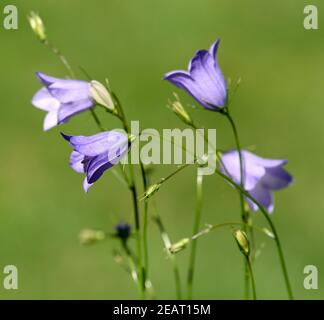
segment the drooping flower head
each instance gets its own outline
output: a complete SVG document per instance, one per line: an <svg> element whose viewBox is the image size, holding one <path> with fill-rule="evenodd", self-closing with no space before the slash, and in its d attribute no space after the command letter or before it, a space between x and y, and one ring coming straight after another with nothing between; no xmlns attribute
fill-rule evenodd
<svg viewBox="0 0 324 320"><path fill-rule="evenodd" d="M87 192L89 188L101 177L103 173L121 160L127 153L129 149L129 142L127 134L116 130L112 130L89 136L71 136L61 133L64 139L68 141L72 146L74 151L71 153L70 160L70 166L77 172L87 174L83 184L84 190Z"/></svg>
<svg viewBox="0 0 324 320"><path fill-rule="evenodd" d="M287 187L292 183L293 179L292 177L283 167L287 162L287 160L279 160L262 158L246 150L241 150L243 166L243 185L245 190L271 213L274 208L274 203L272 195L272 191L282 189ZM233 150L223 154L221 160L222 160L221 167L222 172L228 176L238 184L241 182L240 167L239 154L237 150ZM256 204L249 199L247 199L250 209L256 212L258 208Z"/></svg>
<svg viewBox="0 0 324 320"><path fill-rule="evenodd" d="M172 83L178 87L186 91L199 103L205 108L209 110L217 111L226 105L227 99L227 89L226 82L217 60L217 55L220 39L219 39L213 43L209 50L199 50L189 64L188 71L177 70L170 72L165 75L164 79Z"/></svg>
<svg viewBox="0 0 324 320"><path fill-rule="evenodd" d="M45 118L43 127L45 131L59 124L67 122L69 118L83 111L87 110L95 105L95 102L90 92L91 86L89 82L78 80L70 80L54 78L39 72L36 73L38 80L45 86L35 94L32 100L33 105L38 108L48 112Z"/></svg>

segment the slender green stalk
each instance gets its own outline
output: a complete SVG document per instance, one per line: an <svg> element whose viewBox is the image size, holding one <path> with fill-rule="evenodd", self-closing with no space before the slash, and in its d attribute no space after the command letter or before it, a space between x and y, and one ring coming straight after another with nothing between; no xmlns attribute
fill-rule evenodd
<svg viewBox="0 0 324 320"><path fill-rule="evenodd" d="M274 236L274 238L277 248L283 274L288 294L288 295L291 300L293 299L293 295L290 283L287 269L281 244L280 241L279 236L267 210L253 197L247 192L243 189L230 178L218 170L214 171L220 176L231 184L237 189L245 196L255 203L256 204L267 221L269 225Z"/></svg>
<svg viewBox="0 0 324 320"><path fill-rule="evenodd" d="M136 233L137 233L138 252L139 258L139 269L140 277L142 284L143 288L143 292L145 295L146 281L147 277L148 279L148 274L147 270L148 266L148 251L147 236L148 214L148 205L146 202L144 205L143 233L144 259L144 266L142 260L142 243L141 238L139 216L138 219L138 224ZM122 123L125 131L129 134L131 133L122 105L116 94L112 93L113 97L116 102L116 106L118 110L118 116ZM129 167L132 184L135 186L132 188L133 198L136 196L136 204L138 208L138 200L136 188L135 183L135 179L133 167L133 164L130 164ZM143 182L144 190L146 190L147 186L147 181L145 171L142 163L140 160L140 165L142 178Z"/></svg>
<svg viewBox="0 0 324 320"><path fill-rule="evenodd" d="M71 78L75 78L75 76L72 68L68 61L58 48L56 47L51 43L47 40L46 40L42 42L56 55L65 67L67 71Z"/></svg>
<svg viewBox="0 0 324 320"><path fill-rule="evenodd" d="M177 265L175 255L171 254L169 248L170 248L172 243L171 242L170 238L164 226L161 218L157 212L156 212L154 216L154 220L156 223L159 229L165 247L168 254L168 256L172 263L175 282L176 292L176 296L178 300L182 300L181 281L179 269Z"/></svg>
<svg viewBox="0 0 324 320"><path fill-rule="evenodd" d="M196 207L194 224L193 229L193 235L195 235L199 230L201 217L203 197L203 175L199 175L199 168L197 171L196 194ZM193 284L195 265L197 245L197 241L193 241L191 245L191 249L189 261L189 266L187 279L188 291L188 299L192 299L193 288Z"/></svg>
<svg viewBox="0 0 324 320"><path fill-rule="evenodd" d="M252 288L253 300L257 300L256 289L254 275L252 267L252 264L250 259L247 255L246 259L249 271L249 272L251 279Z"/></svg>
<svg viewBox="0 0 324 320"><path fill-rule="evenodd" d="M224 114L228 120L231 126L234 135L236 147L239 155L240 177L240 185L243 190L244 187L244 180L243 173L244 175L243 166L243 162L241 149L239 137L237 129L234 121L229 112L228 108L227 107L223 110L222 114ZM245 205L243 193L239 192L241 210L241 214L242 220L244 224L243 230L247 233L248 225L248 221L249 219L248 214L245 210ZM248 299L249 297L249 268L248 264L244 259L245 267L244 275L245 283L245 298Z"/></svg>

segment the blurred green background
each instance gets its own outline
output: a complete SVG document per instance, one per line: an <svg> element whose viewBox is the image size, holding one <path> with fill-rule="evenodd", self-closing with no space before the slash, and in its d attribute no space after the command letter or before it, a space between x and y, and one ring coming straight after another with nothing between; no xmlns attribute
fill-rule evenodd
<svg viewBox="0 0 324 320"><path fill-rule="evenodd" d="M164 107L175 88L161 80L163 73L174 69L185 68L196 49L207 48L219 35L222 39L218 58L225 75L235 80L242 76L242 84L232 105L232 112L238 124L242 145L246 147L255 146L255 152L261 156L290 159L287 168L296 178L293 186L275 195L276 205L273 217L281 238L296 299L324 298L323 279L321 272L324 267L323 240L324 207L323 186L324 175L323 164L324 70L323 39L324 7L322 1L285 0L260 1L254 0L166 0L46 1L42 0L0 2L1 13L5 4L16 4L19 11L19 31L7 31L0 26L1 106L0 128L1 138L0 249L0 279L5 265L17 265L19 272L19 290L5 291L0 283L0 299L78 299L137 298L136 287L122 268L112 260L112 250L119 244L112 240L88 247L80 246L78 239L79 230L87 227L109 230L122 218L132 223L131 197L110 171L86 195L82 189L82 176L72 171L67 164L71 149L58 134L60 130L73 134L93 134L97 132L89 113L83 113L62 127L42 133L42 123L45 114L30 105L31 97L40 87L33 73L38 70L60 78L66 75L65 69L51 52L37 41L26 20L29 10L39 12L45 22L50 39L65 53L80 76L79 65L84 68L95 78L102 81L107 76L123 102L129 119L140 120L142 128L165 128L182 127L178 119ZM228 230L219 230L199 240L194 298L225 299L240 299L243 295L243 269L242 258ZM155 198L161 215L174 242L191 234L195 200L195 172L193 168L185 171L161 189ZM259 299L287 298L274 241L258 234L258 244L262 251L254 266ZM205 187L202 223L218 223L239 219L239 204L237 194L216 175L205 178ZM167 259L155 224L151 221L149 226L150 274L159 298L175 298L171 263ZM220 115L196 108L189 110L198 123L217 130L218 147L224 149L233 147L233 138L228 123ZM306 31L303 27L303 9L306 4L318 5L320 30ZM305 290L303 268L311 264L319 268L319 290ZM177 255L184 291L188 256L188 249ZM154 167L154 179L164 176L175 166ZM105 124L113 128L118 123L106 114L100 113ZM186 104L193 105L193 99L178 91ZM259 225L267 225L258 212L254 220Z"/></svg>

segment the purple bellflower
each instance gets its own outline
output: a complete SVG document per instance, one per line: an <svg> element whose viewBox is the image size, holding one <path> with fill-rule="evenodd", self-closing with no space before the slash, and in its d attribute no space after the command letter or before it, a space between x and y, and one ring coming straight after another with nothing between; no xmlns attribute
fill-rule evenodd
<svg viewBox="0 0 324 320"><path fill-rule="evenodd" d="M85 192L88 192L89 187L100 178L105 171L117 163L127 154L130 145L127 134L114 130L103 132L90 136L71 136L61 133L64 139L66 139L72 146L74 150L71 154L70 159L70 165L77 173L85 173L86 175L83 185Z"/></svg>
<svg viewBox="0 0 324 320"><path fill-rule="evenodd" d="M263 206L271 213L274 208L274 201L271 192L274 190L279 190L285 188L291 184L293 180L292 176L288 172L283 169L283 167L287 162L287 160L279 160L262 158L248 151L242 150L243 174L244 189ZM221 168L222 172L228 176L238 184L241 184L240 167L239 154L237 150L232 150L223 154ZM246 199L252 211L257 211L258 207L254 202L249 199Z"/></svg>
<svg viewBox="0 0 324 320"><path fill-rule="evenodd" d="M91 84L85 81L60 79L51 77L39 72L36 73L38 80L45 86L37 92L32 99L32 103L35 107L48 112L44 120L43 127L45 131L59 124L67 122L69 118L94 106L95 102L90 93Z"/></svg>
<svg viewBox="0 0 324 320"><path fill-rule="evenodd" d="M164 79L172 83L178 87L186 91L200 104L206 109L214 111L218 111L226 105L227 101L227 89L226 82L217 60L217 52L220 40L219 38L212 45L209 50L199 50L189 64L188 71L184 71L178 70L167 73L164 77Z"/></svg>

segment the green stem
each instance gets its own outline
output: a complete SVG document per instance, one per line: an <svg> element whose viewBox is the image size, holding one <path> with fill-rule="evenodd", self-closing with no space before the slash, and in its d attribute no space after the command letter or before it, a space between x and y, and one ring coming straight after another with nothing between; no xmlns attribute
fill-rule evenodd
<svg viewBox="0 0 324 320"><path fill-rule="evenodd" d="M141 285L142 283L143 296L145 296L146 280L148 276L147 271L148 259L147 236L147 214L148 208L146 203L144 206L144 216L143 231L144 253L144 266L142 260L142 245L140 229L140 223L138 211L138 198L137 191L135 183L135 178L134 173L133 164L129 164L129 169L131 180L132 185L131 190L133 195L134 203L136 202L137 211L135 210L135 221L137 221L136 227L137 239L137 249L139 258L138 259L138 265L140 277ZM116 106L118 110L118 116L122 123L125 131L129 134L131 133L125 114L122 107L121 103L116 94L112 93L112 95L116 102ZM143 184L146 191L147 183L146 176L142 162L140 162L141 171L143 182ZM133 207L135 208L135 203Z"/></svg>
<svg viewBox="0 0 324 320"><path fill-rule="evenodd" d="M199 168L197 171L196 195L196 206L195 219L193 229L193 235L195 235L199 230L202 209L203 185L203 176L199 174ZM189 261L189 265L187 282L188 288L188 299L192 299L193 287L194 272L195 268L195 264L197 245L197 241L193 241L191 245L191 249Z"/></svg>
<svg viewBox="0 0 324 320"><path fill-rule="evenodd" d="M155 221L159 229L165 247L168 254L168 256L172 263L173 270L175 282L176 292L176 296L178 300L182 300L181 283L180 274L179 269L177 265L175 255L171 254L169 249L171 246L171 242L170 238L167 233L162 221L161 217L159 216L157 212L156 212L154 217L154 221Z"/></svg>
<svg viewBox="0 0 324 320"><path fill-rule="evenodd" d="M218 170L214 171L220 176L231 184L237 189L245 196L255 203L267 221L269 225L274 236L274 239L276 244L279 257L287 290L289 298L293 301L293 295L290 283L287 269L281 244L280 241L279 236L267 210L253 197L247 192L243 189L230 178Z"/></svg>
<svg viewBox="0 0 324 320"><path fill-rule="evenodd" d="M243 162L241 149L239 137L237 129L234 121L229 112L228 108L226 107L227 108L223 110L222 114L224 114L228 120L231 126L234 136L236 147L239 155L240 177L240 186L243 190L244 186L243 167ZM239 193L241 210L241 214L242 220L244 224L243 230L247 233L248 225L248 217L244 207L245 204L243 195L240 191ZM248 264L244 259L245 267L244 276L245 282L244 280L245 286L244 284L245 290L245 298L248 299L249 297L249 269Z"/></svg>
<svg viewBox="0 0 324 320"><path fill-rule="evenodd" d="M47 40L46 39L43 43L56 55L65 67L69 74L72 79L76 77L75 76L72 68L68 61L58 48L56 47L51 43Z"/></svg>
<svg viewBox="0 0 324 320"><path fill-rule="evenodd" d="M253 300L257 300L256 289L254 275L252 267L252 264L250 259L247 255L246 259L248 267L249 273L251 278L252 290L253 296Z"/></svg>

